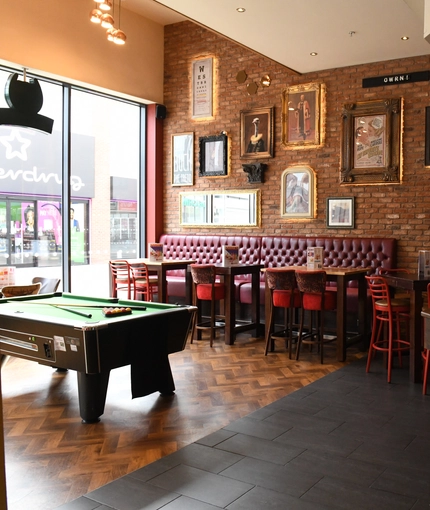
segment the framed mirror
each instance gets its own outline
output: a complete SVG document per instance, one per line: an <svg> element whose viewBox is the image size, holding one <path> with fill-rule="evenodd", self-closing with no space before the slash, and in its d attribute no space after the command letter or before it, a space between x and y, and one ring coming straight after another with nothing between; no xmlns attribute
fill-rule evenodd
<svg viewBox="0 0 430 510"><path fill-rule="evenodd" d="M212 227L224 226L243 227L260 226L261 218L261 205L260 190L219 190L217 191L185 192L180 194L180 224L187 226L203 226Z"/></svg>

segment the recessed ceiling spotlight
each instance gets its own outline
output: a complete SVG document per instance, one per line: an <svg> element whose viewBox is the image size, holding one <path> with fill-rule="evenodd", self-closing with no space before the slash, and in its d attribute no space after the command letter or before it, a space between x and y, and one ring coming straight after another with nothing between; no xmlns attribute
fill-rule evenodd
<svg viewBox="0 0 430 510"><path fill-rule="evenodd" d="M310 55L312 56L316 56L319 54L316 52L311 52Z"/></svg>
<svg viewBox="0 0 430 510"><path fill-rule="evenodd" d="M238 11L236 12L242 13L246 11L246 9L242 7L240 7L236 9Z"/></svg>
<svg viewBox="0 0 430 510"><path fill-rule="evenodd" d="M409 40L409 37L407 36L402 36L401 39L402 40L404 41Z"/></svg>

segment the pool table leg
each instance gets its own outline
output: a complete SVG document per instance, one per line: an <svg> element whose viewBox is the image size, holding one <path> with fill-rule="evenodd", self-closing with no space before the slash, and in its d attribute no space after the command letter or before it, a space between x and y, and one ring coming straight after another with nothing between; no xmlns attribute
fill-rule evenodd
<svg viewBox="0 0 430 510"><path fill-rule="evenodd" d="M110 373L110 369L104 372L96 374L88 374L81 372L77 372L80 413L83 423L94 423L99 421L99 417L104 413L105 404Z"/></svg>

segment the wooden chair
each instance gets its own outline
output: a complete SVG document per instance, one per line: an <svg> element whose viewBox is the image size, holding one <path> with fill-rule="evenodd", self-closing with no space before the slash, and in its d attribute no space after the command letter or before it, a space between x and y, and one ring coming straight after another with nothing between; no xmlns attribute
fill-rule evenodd
<svg viewBox="0 0 430 510"><path fill-rule="evenodd" d="M283 339L289 352L290 360L292 355L293 331L293 317L295 308L300 308L300 295L296 283L295 271L290 268L268 268L265 272L266 282L270 292L269 315L267 319L268 328L267 326L265 353L266 356L270 347L272 353L274 350L274 341L278 339ZM275 314L276 308L284 308L284 322L283 329L275 331Z"/></svg>
<svg viewBox="0 0 430 510"><path fill-rule="evenodd" d="M49 293L53 293L57 291L59 285L61 280L56 278L35 277L32 279L32 283L41 283L41 287L39 293L42 294Z"/></svg>
<svg viewBox="0 0 430 510"><path fill-rule="evenodd" d="M334 291L326 291L326 272L321 270L315 271L296 271L296 282L300 293L301 305L301 314L299 334L296 352L296 360L298 360L302 343L313 345L317 345L320 355L321 364L323 362L323 348L325 343L333 341L334 338L326 339L324 336L324 312L330 310L336 310L337 293ZM306 311L310 312L311 316L316 312L316 327L314 331L311 321L309 334L303 335L304 323L304 317Z"/></svg>
<svg viewBox="0 0 430 510"><path fill-rule="evenodd" d="M387 381L391 382L392 363L393 353L398 352L400 367L402 363L401 353L410 350L410 341L402 338L402 330L401 326L404 322L405 337L409 330L410 308L409 300L403 299L392 298L389 291L389 287L383 276L366 276L372 299L373 313L372 331L366 368L366 372L370 371L371 361L376 351L387 353Z"/></svg>
<svg viewBox="0 0 430 510"><path fill-rule="evenodd" d="M193 305L197 307L198 311L195 315L191 337L192 344L195 330L201 333L201 330L210 330L210 345L212 348L215 330L224 327L224 324L217 324L216 320L221 318L217 317L215 311L216 302L225 298L225 284L216 281L216 270L214 264L191 264L190 267L193 283ZM202 315L202 301L210 301L210 316L207 321Z"/></svg>
<svg viewBox="0 0 430 510"><path fill-rule="evenodd" d="M37 283L33 283L28 285L9 285L2 288L1 292L4 298L10 298L22 296L34 295L39 294L41 286L41 282Z"/></svg>
<svg viewBox="0 0 430 510"><path fill-rule="evenodd" d="M156 291L158 288L158 282L157 277L151 276L145 263L140 263L136 265L130 264L130 269L131 273L133 290L133 299L138 299L148 301L153 301L154 290Z"/></svg>
<svg viewBox="0 0 430 510"><path fill-rule="evenodd" d="M131 299L133 284L133 277L132 279L130 264L125 260L118 259L109 261L110 271L111 271L112 289L112 297L117 298L118 296L118 292L123 291L127 293L127 299Z"/></svg>

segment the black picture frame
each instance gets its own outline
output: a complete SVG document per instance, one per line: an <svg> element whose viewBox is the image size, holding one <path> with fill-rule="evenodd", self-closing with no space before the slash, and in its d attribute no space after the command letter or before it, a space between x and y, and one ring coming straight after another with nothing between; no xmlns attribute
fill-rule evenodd
<svg viewBox="0 0 430 510"><path fill-rule="evenodd" d="M228 136L224 132L218 135L202 137L199 138L199 175L208 177L221 176L228 176Z"/></svg>
<svg viewBox="0 0 430 510"><path fill-rule="evenodd" d="M428 167L430 166L430 106L428 106L425 110L425 166Z"/></svg>
<svg viewBox="0 0 430 510"><path fill-rule="evenodd" d="M355 223L354 220L355 216L354 207L354 197L327 197L326 222L326 226L329 228L354 228Z"/></svg>

